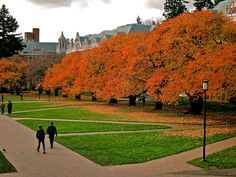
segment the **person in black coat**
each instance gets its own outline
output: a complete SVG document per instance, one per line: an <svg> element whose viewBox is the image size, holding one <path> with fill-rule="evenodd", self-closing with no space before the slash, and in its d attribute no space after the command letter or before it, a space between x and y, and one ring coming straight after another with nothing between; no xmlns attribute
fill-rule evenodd
<svg viewBox="0 0 236 177"><path fill-rule="evenodd" d="M57 137L57 130L55 126L54 127L53 122L51 122L51 127L50 125L47 129L47 132L49 136L50 141L51 149L53 148L54 136L56 135Z"/></svg>
<svg viewBox="0 0 236 177"><path fill-rule="evenodd" d="M43 148L43 153L45 154L46 153L45 150L45 133L43 129L42 130L42 126L39 126L39 129L36 134L36 138L38 139L38 146L37 150L39 153L40 147L41 142L42 142Z"/></svg>
<svg viewBox="0 0 236 177"><path fill-rule="evenodd" d="M9 115L11 112L12 114L12 102L10 101L8 101L8 105L7 106Z"/></svg>

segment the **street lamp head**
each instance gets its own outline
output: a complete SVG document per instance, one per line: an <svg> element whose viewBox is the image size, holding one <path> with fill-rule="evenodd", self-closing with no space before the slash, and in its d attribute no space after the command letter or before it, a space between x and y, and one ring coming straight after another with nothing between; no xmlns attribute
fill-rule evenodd
<svg viewBox="0 0 236 177"><path fill-rule="evenodd" d="M203 88L203 91L207 91L208 89L208 80L203 80L203 86L202 84Z"/></svg>

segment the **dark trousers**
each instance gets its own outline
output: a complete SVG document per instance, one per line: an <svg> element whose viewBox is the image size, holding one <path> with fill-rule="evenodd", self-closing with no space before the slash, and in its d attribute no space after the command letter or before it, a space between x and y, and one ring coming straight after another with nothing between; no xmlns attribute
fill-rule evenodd
<svg viewBox="0 0 236 177"><path fill-rule="evenodd" d="M8 113L12 113L12 109L8 109Z"/></svg>
<svg viewBox="0 0 236 177"><path fill-rule="evenodd" d="M49 136L49 137L51 148L53 148L54 136Z"/></svg>
<svg viewBox="0 0 236 177"><path fill-rule="evenodd" d="M45 143L44 139L42 140L38 140L38 146L37 151L41 150L40 149L40 145L42 141L43 149L44 153L45 151Z"/></svg>

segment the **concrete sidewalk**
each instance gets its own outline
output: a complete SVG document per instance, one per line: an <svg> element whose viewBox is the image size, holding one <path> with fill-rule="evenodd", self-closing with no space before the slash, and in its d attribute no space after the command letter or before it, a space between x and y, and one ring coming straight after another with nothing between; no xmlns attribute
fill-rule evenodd
<svg viewBox="0 0 236 177"><path fill-rule="evenodd" d="M36 150L37 146L37 141L35 136L35 132L28 128L27 128L11 119L4 116L0 116L0 149L5 148L6 150L5 155L10 162L14 165L18 172L17 176L22 177L77 177L92 177L101 176L106 177L105 172L106 170L100 166L78 154L56 143L55 148L51 150L49 147L49 142L47 137L46 140L46 154L42 154L42 150L39 154Z"/></svg>
<svg viewBox="0 0 236 177"><path fill-rule="evenodd" d="M5 156L16 168L19 173L5 174L1 174L0 177L191 177L202 176L206 177L215 176L219 177L222 176L236 176L236 169L226 170L204 170L187 164L186 162L197 157L201 157L202 153L202 148L200 148L167 157L143 163L107 167L103 167L72 151L56 143L55 145L55 149L50 150L48 139L47 140L46 154L36 152L37 142L34 131L24 126L5 116L0 116L0 149L5 148L6 150ZM227 140L209 145L207 147L207 153L210 153L222 150L230 146L236 145L236 138L232 138Z"/></svg>

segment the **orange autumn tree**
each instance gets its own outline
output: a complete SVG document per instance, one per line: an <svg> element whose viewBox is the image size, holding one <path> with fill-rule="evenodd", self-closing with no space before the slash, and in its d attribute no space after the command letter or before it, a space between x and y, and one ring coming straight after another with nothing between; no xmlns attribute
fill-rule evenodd
<svg viewBox="0 0 236 177"><path fill-rule="evenodd" d="M130 72L129 66L128 64L130 60L138 55L137 50L139 46L143 43L148 33L133 33L128 35L122 34L117 35L111 39L107 40L100 44L99 48L93 49L87 52L88 53L87 58L88 63L87 68L88 76L84 83L85 90L89 90L97 96L107 99L113 98L114 99L119 98L125 96L136 95L142 93L145 89L145 81L140 82L140 79L136 79L134 76L134 73ZM75 87L78 87L77 82L81 83L81 77L78 77L78 80L75 81Z"/></svg>
<svg viewBox="0 0 236 177"><path fill-rule="evenodd" d="M155 95L165 102L172 102L177 100L179 94L183 92L186 93L189 98L191 106L191 112L195 114L201 114L202 98L202 80L205 79L214 80L214 70L208 69L213 67L215 65L207 65L205 60L205 65L198 65L199 62L212 56L213 56L214 52L220 51L223 58L228 51L228 49L223 47L235 43L236 29L236 24L222 14L217 14L207 11L199 11L201 12L187 13L183 14L160 25L149 37L146 42L147 46L147 51L153 63L157 66L153 75L147 82L148 92ZM217 62L220 58L219 54L218 56L212 57L213 62ZM220 86L218 89L214 90L210 87L209 93L213 93L220 90ZM234 60L233 54L224 60ZM227 80L227 78L222 75L220 76Z"/></svg>
<svg viewBox="0 0 236 177"><path fill-rule="evenodd" d="M17 56L13 56L9 58L1 58L0 61L0 86L2 89L13 90L15 89L18 90L22 87L26 87L26 72L28 65L29 65L27 61L24 60L24 59Z"/></svg>
<svg viewBox="0 0 236 177"><path fill-rule="evenodd" d="M75 52L65 56L61 62L57 64L55 64L52 68L48 69L48 70L45 77L43 81L43 88L47 90L49 87L49 85L51 89L55 89L59 88L62 89L62 93L66 95L70 92L71 89L78 74L77 74L79 70L79 67L78 67L81 54L79 52Z"/></svg>

